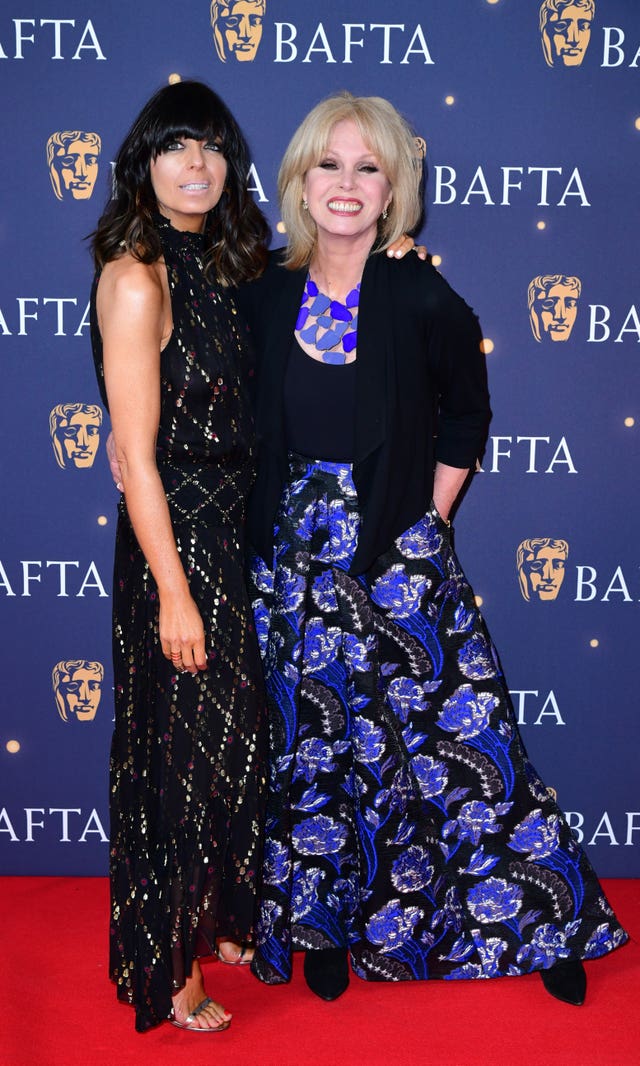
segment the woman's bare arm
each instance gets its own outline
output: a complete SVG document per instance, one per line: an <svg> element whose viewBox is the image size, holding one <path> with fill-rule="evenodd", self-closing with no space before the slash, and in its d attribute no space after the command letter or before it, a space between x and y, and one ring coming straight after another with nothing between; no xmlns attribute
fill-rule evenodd
<svg viewBox="0 0 640 1066"><path fill-rule="evenodd" d="M178 663L179 652L183 667L193 673L207 666L203 622L191 594L175 541L167 501L155 459L156 440L160 414L160 351L167 334L168 294L164 291L161 265L145 265L125 256L105 266L98 288L97 309L103 343L105 380L122 486L126 496L128 512L138 541L157 583L160 601L160 638L164 655Z"/></svg>

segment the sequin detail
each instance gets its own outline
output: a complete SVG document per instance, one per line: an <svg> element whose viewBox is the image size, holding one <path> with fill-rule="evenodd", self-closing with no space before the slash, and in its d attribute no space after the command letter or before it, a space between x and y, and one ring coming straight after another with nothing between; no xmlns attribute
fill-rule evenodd
<svg viewBox="0 0 640 1066"><path fill-rule="evenodd" d="M202 238L160 223L160 230L171 295L174 330L161 358L161 411L156 458L167 498L179 553L205 625L210 668L194 676L177 673L162 653L158 636L158 591L131 527L124 499L120 503L114 570L114 664L116 719L110 763L111 835L111 892L110 973L120 999L136 1006L136 1029L143 1031L168 1018L173 992L183 985L195 957L213 953L216 937L230 937L241 943L252 941L265 779L266 724L258 649L244 579L243 529L246 500L254 475L253 428L246 386L252 368L245 333L230 292L206 281L202 272Z"/></svg>

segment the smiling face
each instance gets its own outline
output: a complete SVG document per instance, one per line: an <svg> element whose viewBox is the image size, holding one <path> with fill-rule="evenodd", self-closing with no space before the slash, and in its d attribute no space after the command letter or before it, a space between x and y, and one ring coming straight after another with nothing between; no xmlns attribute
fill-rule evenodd
<svg viewBox="0 0 640 1066"><path fill-rule="evenodd" d="M376 240L379 217L392 200L391 185L374 154L363 140L356 124L349 119L337 123L331 131L326 150L317 164L309 169L304 178L303 195L308 204L310 214L316 224L319 244L349 241L366 252Z"/></svg>
<svg viewBox="0 0 640 1066"><path fill-rule="evenodd" d="M198 232L202 229L207 212L216 206L223 191L227 172L227 164L219 145L212 141L199 141L189 138L179 138L151 162L150 169L151 182L157 201L158 210L169 220L176 229Z"/></svg>

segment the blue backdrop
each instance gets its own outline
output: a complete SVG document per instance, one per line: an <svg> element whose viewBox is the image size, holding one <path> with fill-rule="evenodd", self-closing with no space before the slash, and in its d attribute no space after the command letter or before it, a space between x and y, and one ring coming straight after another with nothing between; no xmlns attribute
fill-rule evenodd
<svg viewBox="0 0 640 1066"><path fill-rule="evenodd" d="M525 0L328 0L302 4L297 0L189 0L185 3L7 0L0 18L3 142L16 156L5 160L0 218L0 293L2 529L0 580L2 623L0 859L4 873L100 874L107 864L107 764L113 713L110 643L110 583L116 500L104 453L109 418L100 409L91 360L87 309L92 267L86 241L106 201L113 157L131 121L147 98L173 75L206 79L229 103L248 136L253 162L249 182L277 234L276 176L279 160L296 125L318 99L341 88L389 97L426 141L427 182L424 239L444 275L478 312L485 333L494 415L487 452L456 521L456 544L500 652L530 756L562 806L601 876L639 876L638 703L632 668L637 657L640 590L638 499L640 305L637 300L640 8L635 0L546 0Z"/></svg>

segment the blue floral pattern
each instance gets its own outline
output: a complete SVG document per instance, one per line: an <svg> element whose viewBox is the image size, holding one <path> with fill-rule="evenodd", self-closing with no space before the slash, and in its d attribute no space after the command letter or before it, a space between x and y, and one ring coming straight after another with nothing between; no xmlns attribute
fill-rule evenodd
<svg viewBox="0 0 640 1066"><path fill-rule="evenodd" d="M411 892L425 889L433 879L434 867L430 860L430 855L426 848L418 845L411 845L393 862L391 880L395 888L401 892Z"/></svg>
<svg viewBox="0 0 640 1066"><path fill-rule="evenodd" d="M329 773L335 769L333 758L333 747L317 737L311 737L301 741L298 750L296 760L296 769L293 777L303 776L308 783L312 783L319 772Z"/></svg>
<svg viewBox="0 0 640 1066"><path fill-rule="evenodd" d="M349 465L294 459L278 519L273 571L256 559L251 591L269 698L272 754L262 898L254 972L269 984L290 980L292 950L336 945L348 947L354 972L367 980L471 979L528 973L567 959L600 957L626 940L580 847L526 756L494 650L452 547L448 528L433 507L366 573L354 578L348 572L361 523Z"/></svg>
<svg viewBox="0 0 640 1066"><path fill-rule="evenodd" d="M536 809L523 820L515 829L509 841L509 846L515 850L526 854L533 859L543 859L553 854L559 846L560 819L555 813L544 818L540 809Z"/></svg>
<svg viewBox="0 0 640 1066"><path fill-rule="evenodd" d="M458 660L461 672L466 678L477 680L493 676L495 672L495 664L490 643L482 633L476 633L464 643L458 655Z"/></svg>
<svg viewBox="0 0 640 1066"><path fill-rule="evenodd" d="M401 676L392 680L388 687L387 694L387 700L402 723L406 723L411 714L425 710L427 705L423 686L414 681L410 678Z"/></svg>
<svg viewBox="0 0 640 1066"><path fill-rule="evenodd" d="M372 600L379 606L387 609L391 618L405 618L417 611L422 597L430 583L427 578L420 575L408 575L405 565L395 562L374 584L371 591Z"/></svg>
<svg viewBox="0 0 640 1066"><path fill-rule="evenodd" d="M298 824L294 829L292 835L292 841L297 852L302 855L325 855L338 852L346 840L347 832L341 824L330 817L323 815L317 815Z"/></svg>
<svg viewBox="0 0 640 1066"><path fill-rule="evenodd" d="M382 952L392 952L401 947L412 937L418 920L423 917L423 912L417 907L402 908L399 899L393 899L388 903L369 920L366 929L366 934L372 944L379 945Z"/></svg>

